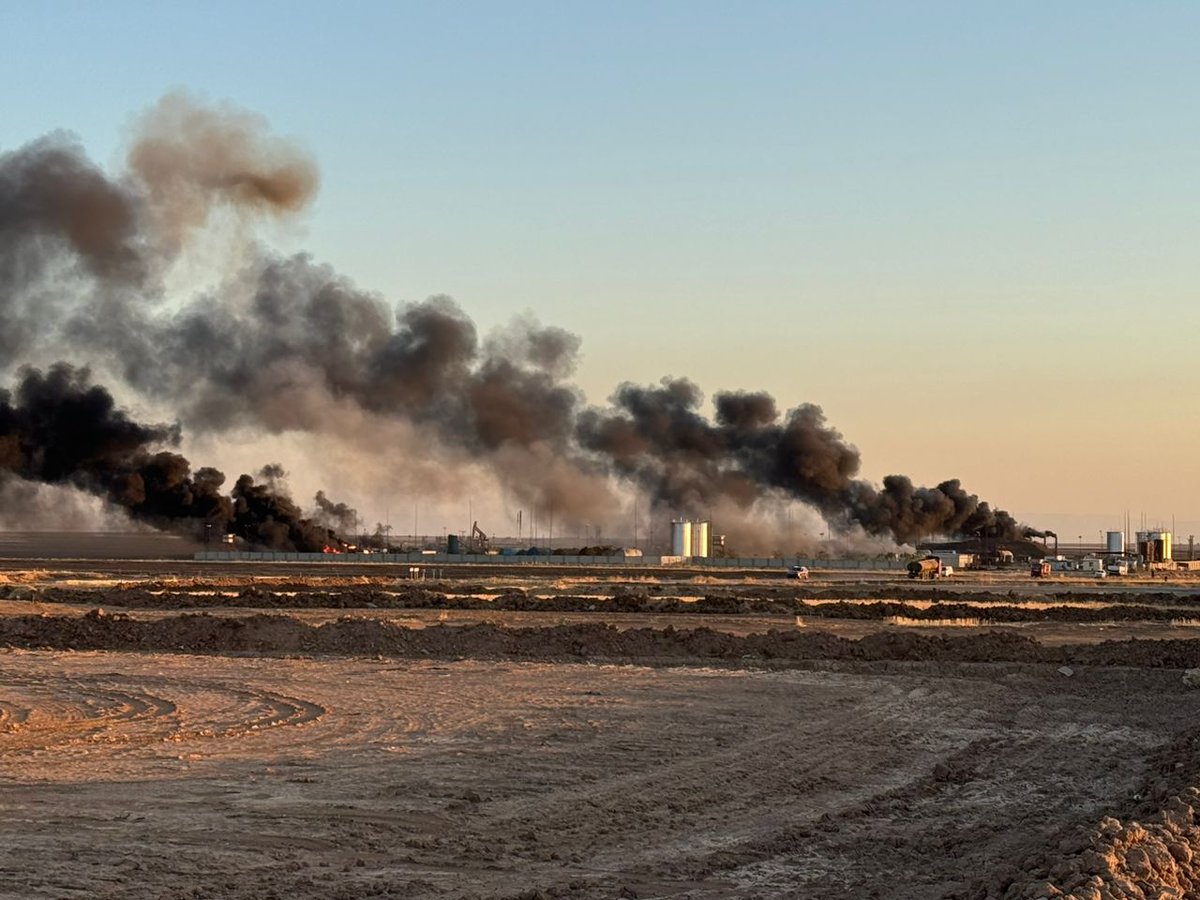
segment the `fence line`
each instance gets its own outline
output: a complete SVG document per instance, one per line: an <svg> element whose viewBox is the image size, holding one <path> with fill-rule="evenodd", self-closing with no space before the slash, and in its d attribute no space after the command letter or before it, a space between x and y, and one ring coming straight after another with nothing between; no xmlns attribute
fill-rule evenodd
<svg viewBox="0 0 1200 900"><path fill-rule="evenodd" d="M799 557L687 558L655 556L628 557L620 556L508 555L460 554L336 554L285 552L216 551L201 551L194 554L195 561L222 562L294 562L340 564L410 565L415 563L441 566L461 564L513 565L518 566L600 566L645 567L681 566L689 568L714 568L779 569L794 565L803 565L811 569L904 570L906 563L895 560L828 559Z"/></svg>

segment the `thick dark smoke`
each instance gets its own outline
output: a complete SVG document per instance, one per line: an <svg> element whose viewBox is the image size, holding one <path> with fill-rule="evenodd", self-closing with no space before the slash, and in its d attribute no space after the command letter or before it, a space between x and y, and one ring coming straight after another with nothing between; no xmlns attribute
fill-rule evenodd
<svg viewBox="0 0 1200 900"><path fill-rule="evenodd" d="M89 373L61 362L45 372L23 368L15 392L0 389L0 479L13 476L24 481L68 485L102 497L127 512L130 517L162 528L189 522L197 533L203 529L218 536L232 532L255 544L275 549L320 550L330 541L328 530L305 519L287 497L243 474L228 497L220 491L226 477L214 468L201 468L193 473L186 458L162 447L177 444L179 436L176 426L139 424L117 407L109 391L90 383Z"/></svg>
<svg viewBox="0 0 1200 900"><path fill-rule="evenodd" d="M218 297L204 297L170 319L154 319L122 334L121 358L140 362L124 374L139 389L173 398L185 396L184 421L203 429L250 425L274 431L325 429L330 408L347 403L383 416L397 416L432 427L447 441L482 452L507 444L561 443L569 437L578 396L559 376L572 368L578 339L529 321L513 339L480 344L473 322L449 298L437 297L392 311L375 296L360 291L329 268L302 256L263 262L255 273L249 302L238 307Z"/></svg>
<svg viewBox="0 0 1200 900"><path fill-rule="evenodd" d="M579 338L526 317L482 340L470 318L448 297L394 307L305 255L277 257L248 242L237 271L219 273L216 286L186 302L163 296L163 275L194 237L208 230L302 209L316 189L316 169L304 155L270 134L259 117L172 94L142 118L122 176L110 179L66 137L46 138L0 157L0 367L62 355L116 373L123 385L168 407L189 433L212 434L237 429L266 434L306 432L344 439L350 410L365 454L389 452L371 423L405 423L431 448L449 447L490 472L521 503L556 511L565 526L619 506L620 484L632 484L660 510L701 516L713 508L749 510L762 501L796 500L818 510L830 524L909 542L933 533L1021 537L1022 526L949 480L929 489L891 475L878 487L859 478L860 455L811 403L781 413L774 400L764 393L718 393L713 420L701 414L702 394L691 381L676 378L651 387L622 384L608 409L590 408L570 381L579 349ZM77 371L58 367L47 374L27 373L18 392L45 384L110 404L84 442L70 452L36 441L4 465L25 477L73 483L110 498L141 519L189 518L233 523L269 546L313 546L352 514L318 494L319 527L303 519L270 473L258 483L244 475L225 498L206 469L191 475L183 457L147 446L169 445L176 432L137 425L113 409L108 393L86 386Z"/></svg>
<svg viewBox="0 0 1200 900"><path fill-rule="evenodd" d="M1053 537L1057 539L1057 535L1054 531L1046 530L1040 530L1030 527L1025 527L1023 531L1023 537L1028 538L1044 539Z"/></svg>
<svg viewBox="0 0 1200 900"><path fill-rule="evenodd" d="M336 545L337 538L329 529L306 518L286 494L269 484L256 484L250 475L243 474L237 480L232 491L233 515L229 526L232 532L253 544L274 549L318 552L330 545Z"/></svg>
<svg viewBox="0 0 1200 900"><path fill-rule="evenodd" d="M698 412L702 397L696 386L686 379L664 380L657 388L622 384L613 399L614 411L587 411L579 418L579 438L582 446L611 460L615 470L639 483L670 508L690 514L699 514L730 497L746 507L771 489L815 507L833 524L861 526L869 534L887 535L904 544L937 533L1009 538L1021 537L1024 529L1006 512L994 509L963 489L957 480L948 480L933 488L915 487L905 476L887 476L881 490L856 477L860 466L859 452L827 424L820 408L807 403L790 411L781 424L774 399L764 393L720 393L713 399L717 419L712 423Z"/></svg>

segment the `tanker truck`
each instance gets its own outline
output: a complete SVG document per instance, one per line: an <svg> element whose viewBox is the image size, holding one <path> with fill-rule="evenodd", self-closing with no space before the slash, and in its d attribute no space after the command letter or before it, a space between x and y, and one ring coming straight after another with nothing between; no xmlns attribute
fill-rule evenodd
<svg viewBox="0 0 1200 900"><path fill-rule="evenodd" d="M935 579L941 576L943 570L941 561L936 557L927 557L927 558L910 562L907 567L909 579Z"/></svg>

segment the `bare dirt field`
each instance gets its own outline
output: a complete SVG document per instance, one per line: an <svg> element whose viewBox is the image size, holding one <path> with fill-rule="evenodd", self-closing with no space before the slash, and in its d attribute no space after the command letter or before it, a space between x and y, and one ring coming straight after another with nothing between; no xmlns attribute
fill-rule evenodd
<svg viewBox="0 0 1200 900"><path fill-rule="evenodd" d="M874 580L794 585L771 579L643 581L508 575L412 585L383 572L309 576L277 569L185 571L148 564L148 571L79 566L8 567L0 580L0 872L2 897L826 898L1191 897L1200 890L1193 854L1200 850L1193 810L1200 799L1200 691L1189 688L1183 671L1200 664L1191 611L1200 609L1200 586L1106 585L1103 592L987 580L955 591Z"/></svg>

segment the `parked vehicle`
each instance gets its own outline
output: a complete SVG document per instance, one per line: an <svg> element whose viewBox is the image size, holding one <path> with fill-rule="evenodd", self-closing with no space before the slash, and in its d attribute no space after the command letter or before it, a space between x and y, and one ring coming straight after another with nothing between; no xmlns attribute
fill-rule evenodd
<svg viewBox="0 0 1200 900"><path fill-rule="evenodd" d="M806 566L798 565L794 565L789 568L788 576L789 578L801 580L808 580L810 572Z"/></svg>
<svg viewBox="0 0 1200 900"><path fill-rule="evenodd" d="M936 557L927 557L927 558L910 562L907 567L909 579L936 579L942 575L942 562Z"/></svg>

